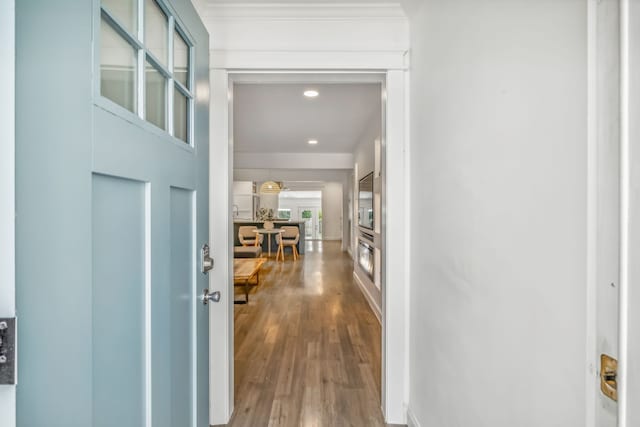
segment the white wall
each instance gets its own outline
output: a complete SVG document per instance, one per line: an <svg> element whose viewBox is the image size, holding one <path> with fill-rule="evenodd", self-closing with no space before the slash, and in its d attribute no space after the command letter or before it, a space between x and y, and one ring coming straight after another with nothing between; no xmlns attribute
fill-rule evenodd
<svg viewBox="0 0 640 427"><path fill-rule="evenodd" d="M343 237L343 187L342 183L330 182L326 183L322 191L323 234L323 240L341 240Z"/></svg>
<svg viewBox="0 0 640 427"><path fill-rule="evenodd" d="M585 426L586 260L587 2L583 0L542 1L432 0L408 5L411 12L411 137L410 380L409 412L411 424L425 426L524 427L559 426Z"/></svg>
<svg viewBox="0 0 640 427"><path fill-rule="evenodd" d="M375 140L380 138L381 132L381 116L379 115L373 117L371 122L363 132L354 152L354 160L358 170L358 180L362 178L366 175L374 171L375 163Z"/></svg>
<svg viewBox="0 0 640 427"><path fill-rule="evenodd" d="M253 201L254 198L253 193L253 181L233 181L233 215L234 219L253 219L254 214L253 209L254 204Z"/></svg>
<svg viewBox="0 0 640 427"><path fill-rule="evenodd" d="M382 107L380 102L380 114L373 116L367 126L363 131L354 152L354 175L355 179L351 184L354 197L354 202L352 214L353 220L353 232L350 243L354 259L354 275L377 318L382 319L382 291L381 276L382 272L381 253L383 252L380 226L382 213L380 202L381 187L380 189L381 180L375 178L381 175L380 164L376 164L376 146L380 146L382 127ZM359 180L373 171L374 175L374 191L377 203L374 204L374 230L370 232L374 236L373 241L375 248L375 264L373 281L362 271L357 262L358 241L360 234L360 229L358 223L358 206Z"/></svg>
<svg viewBox="0 0 640 427"><path fill-rule="evenodd" d="M15 115L15 5L14 0L0 1L0 94L0 161L0 317L15 317L15 125L14 121ZM16 422L15 415L15 386L0 385L0 427L14 427Z"/></svg>
<svg viewBox="0 0 640 427"><path fill-rule="evenodd" d="M291 218L297 220L298 218L298 208L303 207L315 207L321 209L322 207L322 200L320 196L315 198L279 198L279 209L291 209Z"/></svg>
<svg viewBox="0 0 640 427"><path fill-rule="evenodd" d="M262 194L262 192L259 196L259 209L272 209L274 218L276 217L278 212L279 204L278 194Z"/></svg>
<svg viewBox="0 0 640 427"><path fill-rule="evenodd" d="M354 174L349 179L350 190L353 198L352 210L351 214L353 231L350 237L351 252L355 255L357 248L357 237L359 234L357 204L358 200L359 180L368 174L374 171L376 166L375 161L376 140L379 141L381 137L382 127L382 114L372 117L371 121L364 130L356 147L353 156L354 162L353 166ZM376 224L380 219L380 215L376 215ZM379 294L377 300L382 299Z"/></svg>

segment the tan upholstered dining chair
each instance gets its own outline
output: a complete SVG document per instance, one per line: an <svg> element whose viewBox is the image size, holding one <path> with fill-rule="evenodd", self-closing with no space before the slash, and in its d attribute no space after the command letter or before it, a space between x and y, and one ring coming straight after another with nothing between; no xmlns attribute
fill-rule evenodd
<svg viewBox="0 0 640 427"><path fill-rule="evenodd" d="M238 232L238 236L240 243L244 246L251 246L249 245L257 246L262 244L264 236L255 232L256 228L255 226L240 226Z"/></svg>
<svg viewBox="0 0 640 427"><path fill-rule="evenodd" d="M300 236L299 228L296 226L282 226L281 229L284 230L281 234L276 234L276 241L278 245L278 250L276 258L277 261L280 256L284 262L284 246L291 246L294 260L298 260L298 253L297 246Z"/></svg>

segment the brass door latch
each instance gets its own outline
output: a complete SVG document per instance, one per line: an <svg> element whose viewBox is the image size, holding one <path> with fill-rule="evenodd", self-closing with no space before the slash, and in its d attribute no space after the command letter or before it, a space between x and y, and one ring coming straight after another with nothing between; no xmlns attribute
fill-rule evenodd
<svg viewBox="0 0 640 427"><path fill-rule="evenodd" d="M618 363L617 360L605 354L601 354L600 377L600 383L603 394L615 401L618 401L617 386L617 367Z"/></svg>

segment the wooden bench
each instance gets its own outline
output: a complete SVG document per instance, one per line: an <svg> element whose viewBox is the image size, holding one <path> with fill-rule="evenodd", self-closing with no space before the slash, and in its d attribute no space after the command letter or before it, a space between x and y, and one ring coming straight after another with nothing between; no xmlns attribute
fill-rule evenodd
<svg viewBox="0 0 640 427"><path fill-rule="evenodd" d="M242 258L238 259L234 259L234 285L243 285L245 292L245 301L233 301L236 303L249 303L249 287L251 279L254 277L256 278L255 285L256 287L259 283L259 274L261 266L267 261L263 258Z"/></svg>

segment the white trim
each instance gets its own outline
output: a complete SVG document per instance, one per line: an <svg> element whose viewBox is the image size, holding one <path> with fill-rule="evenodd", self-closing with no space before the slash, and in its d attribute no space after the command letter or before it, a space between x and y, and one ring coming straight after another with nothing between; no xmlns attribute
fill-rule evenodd
<svg viewBox="0 0 640 427"><path fill-rule="evenodd" d="M407 426L410 427L421 427L421 425L417 418L411 409L412 408L407 408Z"/></svg>
<svg viewBox="0 0 640 427"><path fill-rule="evenodd" d="M620 252L620 288L619 339L618 384L618 427L627 427L627 418L628 404L627 397L628 337L629 256L629 215L630 181L629 156L630 152L629 139L629 6L629 0L621 0L620 5Z"/></svg>
<svg viewBox="0 0 640 427"><path fill-rule="evenodd" d="M402 8L397 2L379 3L308 3L304 2L290 3L215 3L210 0L207 5L201 3L202 14L211 35L211 67L232 70L245 68L271 70L303 69L316 70L378 70L405 69L404 54L409 48L409 24Z"/></svg>
<svg viewBox="0 0 640 427"><path fill-rule="evenodd" d="M222 20L263 20L294 21L307 20L311 21L340 20L364 20L371 22L380 19L385 21L392 20L407 21L403 9L399 3L301 3L232 3L210 3L202 8L203 16L214 22Z"/></svg>
<svg viewBox="0 0 640 427"><path fill-rule="evenodd" d="M597 38L597 0L588 0L587 7L587 157L587 224L586 234L587 238L586 259L586 313L585 396L586 404L585 427L595 427L596 417L597 393L596 382L597 362L596 358L597 350L597 301L596 297L597 265L597 197L598 193L597 178Z"/></svg>
<svg viewBox="0 0 640 427"><path fill-rule="evenodd" d="M334 70L376 70L381 71L395 69L408 69L404 57L406 50L400 51L352 51L348 50L340 51L302 51L292 50L288 51L280 50L228 50L212 49L210 53L211 68L234 70L251 69L256 68L266 70L288 70L293 69Z"/></svg>
<svg viewBox="0 0 640 427"><path fill-rule="evenodd" d="M0 277L0 317L15 317L15 311L15 52L15 0L10 0L0 1L0 91L1 95L0 100ZM16 386L0 386L0 427L16 427Z"/></svg>
<svg viewBox="0 0 640 427"><path fill-rule="evenodd" d="M234 398L233 375L234 367L233 294L233 275L231 207L232 183L232 148L231 144L232 130L229 125L232 112L228 93L229 87L229 74L224 70L210 70L210 77L210 175L209 180L210 202L210 234L209 239L212 257L215 261L214 269L209 272L209 286L211 291L221 291L221 302L213 305L209 308L210 328L210 425L227 424L233 411Z"/></svg>
<svg viewBox="0 0 640 427"><path fill-rule="evenodd" d="M0 316L14 317L15 313L15 5L13 0L0 2L0 91L3 95L0 99L0 254Z"/></svg>
<svg viewBox="0 0 640 427"><path fill-rule="evenodd" d="M389 122L387 129L388 151L387 180L395 190L387 201L388 205L393 202L397 208L387 210L387 221L393 234L387 249L385 262L389 267L386 272L385 283L393 286L393 292L389 294L388 302L383 295L383 338L383 412L388 423L406 423L406 394L408 374L405 364L408 342L405 321L406 317L407 283L404 265L407 242L404 206L406 205L405 179L407 171L404 164L406 143L405 75L404 71L387 70L386 81L390 82L386 90L388 101L386 115ZM211 222L212 253L216 256L218 264L227 267L213 270L219 272L211 275L211 284L226 289L233 295L231 280L232 274L231 232L226 233L223 228L230 226L231 208L231 186L230 167L232 163L233 134L230 124L233 98L231 91L232 85L238 73L212 69L211 76L212 107L211 112ZM211 424L225 424L231 416L233 407L233 307L229 304L221 304L211 311L212 330L222 332L211 336ZM303 63L298 63L289 70L326 74L328 79L340 72L310 69ZM265 70L260 67L260 60L256 60L254 65L248 64L243 69L252 73L278 73L273 70ZM364 68L357 73L368 73L376 70ZM219 191L228 191L226 198L221 195ZM213 321L214 317L221 321Z"/></svg>
<svg viewBox="0 0 640 427"><path fill-rule="evenodd" d="M384 231L385 239L383 291L382 297L383 329L383 412L387 423L406 424L405 406L407 402L405 392L408 379L408 369L405 365L408 342L408 326L405 322L409 307L405 306L409 284L405 264L409 250L406 238L408 223L404 222L407 199L407 167L405 161L407 142L405 137L408 132L405 128L407 111L406 106L406 72L398 70L388 70L385 91L386 96L384 149L385 157L385 197Z"/></svg>
<svg viewBox="0 0 640 427"><path fill-rule="evenodd" d="M364 71L360 70L352 71L342 71L338 74L317 73L315 70L283 70L276 73L272 71L254 70L241 70L234 70L234 83L251 84L292 84L296 83L307 84L313 83L326 84L338 84L385 83L384 73L380 71Z"/></svg>
<svg viewBox="0 0 640 427"><path fill-rule="evenodd" d="M380 306L376 303L373 297L367 288L364 283L357 274L354 270L353 275L356 283L359 287L372 310L374 314L380 323L382 323L382 315Z"/></svg>
<svg viewBox="0 0 640 427"><path fill-rule="evenodd" d="M404 144L405 150L404 177L405 187L404 224L411 224L412 211L410 198L412 183L411 176L410 125L410 100L411 90L410 71L405 71L405 121ZM411 256L404 256L404 271L407 272L404 298L404 307L405 337L404 346L405 352L404 365L404 399L406 405L410 400L410 348L411 326L410 316L411 288L410 272ZM404 240L405 248L409 247L411 240L411 234L410 227L406 225L405 229ZM411 254L410 249L406 249L408 254Z"/></svg>

